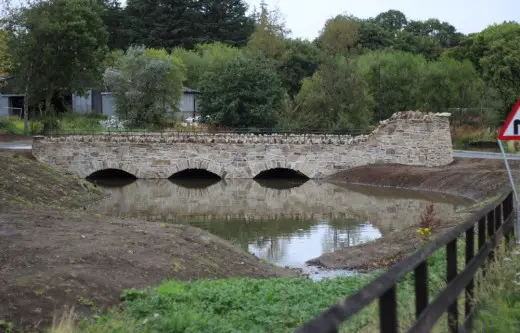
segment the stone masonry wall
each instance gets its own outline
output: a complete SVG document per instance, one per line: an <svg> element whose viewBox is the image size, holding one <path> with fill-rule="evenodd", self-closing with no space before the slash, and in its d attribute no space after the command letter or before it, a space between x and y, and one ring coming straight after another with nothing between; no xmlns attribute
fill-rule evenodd
<svg viewBox="0 0 520 333"><path fill-rule="evenodd" d="M281 134L267 135L212 133L174 133L166 135L154 134L129 135L119 134L49 137L34 137L33 154L37 160L65 169L81 177L86 177L97 171L105 169L121 169L140 178L166 178L185 169L205 169L224 178L253 178L261 172L274 168L287 168L299 171L310 178L320 179L344 169L375 163L392 163L433 167L446 165L453 161L453 155L448 114L435 114L410 111L395 114L389 119L384 121L369 135L352 136L346 135L287 135Z"/></svg>

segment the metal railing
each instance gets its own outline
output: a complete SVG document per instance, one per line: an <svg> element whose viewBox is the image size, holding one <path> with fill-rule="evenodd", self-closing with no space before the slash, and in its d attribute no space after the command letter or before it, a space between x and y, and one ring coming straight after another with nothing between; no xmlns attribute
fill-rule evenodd
<svg viewBox="0 0 520 333"><path fill-rule="evenodd" d="M513 218L513 193L511 192L493 203L486 206L463 223L427 243L423 248L392 267L385 273L349 297L341 301L296 330L297 333L329 333L338 332L339 325L375 301L379 300L379 311L380 333L398 333L397 295L396 284L408 273L414 272L415 306L416 320L406 332L429 332L443 314L448 313L448 327L450 332L470 332L472 320L475 313L472 301L474 293L474 278L479 268L483 268L484 275L488 258L493 258L495 250L504 235L507 242L513 238L514 229ZM428 286L428 258L441 247L446 247L447 271L446 270L447 286L429 303ZM461 272L457 272L457 239L465 234L465 267ZM464 308L464 319L459 326L458 296L465 291ZM478 238L478 250L475 255L475 238Z"/></svg>

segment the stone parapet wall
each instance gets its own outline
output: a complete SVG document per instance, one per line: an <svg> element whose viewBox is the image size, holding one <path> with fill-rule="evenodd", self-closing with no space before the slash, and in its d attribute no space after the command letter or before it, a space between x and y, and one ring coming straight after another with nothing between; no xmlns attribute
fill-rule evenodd
<svg viewBox="0 0 520 333"><path fill-rule="evenodd" d="M261 172L274 168L288 168L301 172L310 178L322 178L344 169L375 163L391 163L432 167L445 165L453 162L453 155L448 114L437 114L408 111L397 113L387 120L382 121L376 129L367 135L352 136L346 135L290 135L279 134L265 135L222 133L207 133L129 134L116 134L81 136L35 137L33 144L33 155L40 161L66 169L82 177L86 177L96 171L110 168L123 170L141 178L167 178L175 173L189 168L205 169L224 178L252 178Z"/></svg>

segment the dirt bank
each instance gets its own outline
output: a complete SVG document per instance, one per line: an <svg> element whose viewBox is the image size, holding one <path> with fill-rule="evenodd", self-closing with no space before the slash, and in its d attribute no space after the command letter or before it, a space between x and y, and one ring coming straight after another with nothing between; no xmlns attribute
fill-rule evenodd
<svg viewBox="0 0 520 333"><path fill-rule="evenodd" d="M434 168L417 167L397 165L377 165L360 167L344 171L331 176L326 180L341 186L349 186L353 184L404 188L425 191L430 191L450 194L473 199L476 203L457 213L450 220L442 221L442 225L438 232L443 232L466 218L482 206L476 202L487 200L501 193L510 189L506 171L503 160L479 159L456 159L452 164L444 167ZM307 263L328 268L367 270L390 266L400 259L410 254L418 248L420 241L416 231L418 227L410 227L390 233L384 237L373 242L363 244L324 254L317 258L311 260ZM509 161L516 179L520 179L520 161Z"/></svg>
<svg viewBox="0 0 520 333"><path fill-rule="evenodd" d="M247 276L261 278L268 277L297 276L296 272L275 267L241 251L217 237L193 227L117 219L99 215L87 214L82 208L85 203L100 197L102 192L78 178L59 173L32 160L7 153L0 153L0 245L0 320L12 321L17 329L42 329L51 323L53 315L59 315L64 308L72 306L81 314L89 315L118 303L120 294L124 289L148 287L169 278L190 279L214 277Z"/></svg>

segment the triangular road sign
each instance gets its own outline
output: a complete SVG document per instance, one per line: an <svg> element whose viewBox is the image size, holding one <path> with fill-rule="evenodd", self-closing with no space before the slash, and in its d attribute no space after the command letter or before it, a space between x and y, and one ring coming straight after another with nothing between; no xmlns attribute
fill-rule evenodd
<svg viewBox="0 0 520 333"><path fill-rule="evenodd" d="M511 112L508 116L500 132L499 131L498 139L502 141L515 140L520 140L520 98Z"/></svg>

